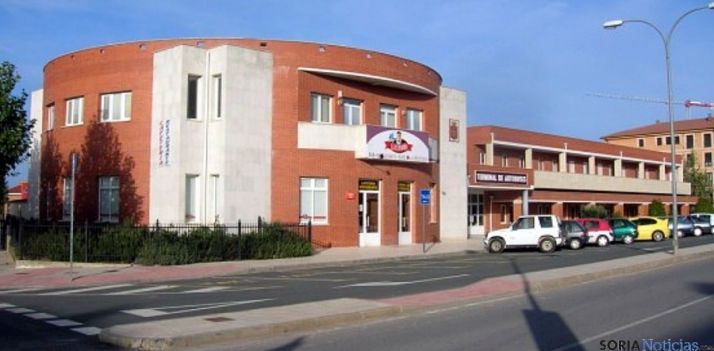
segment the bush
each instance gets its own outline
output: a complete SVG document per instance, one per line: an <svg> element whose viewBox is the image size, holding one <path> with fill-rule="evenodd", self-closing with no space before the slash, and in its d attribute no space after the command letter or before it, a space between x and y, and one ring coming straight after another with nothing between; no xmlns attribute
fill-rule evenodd
<svg viewBox="0 0 714 351"><path fill-rule="evenodd" d="M580 213L581 217L586 218L607 218L607 210L601 205L586 205L580 207Z"/></svg>
<svg viewBox="0 0 714 351"><path fill-rule="evenodd" d="M666 216L666 212L663 204L659 199L655 199L650 203L648 211L648 215L651 216L657 217Z"/></svg>
<svg viewBox="0 0 714 351"><path fill-rule="evenodd" d="M699 197L694 209L695 212L704 213L710 213L714 212L714 207L712 203L712 201L710 197Z"/></svg>

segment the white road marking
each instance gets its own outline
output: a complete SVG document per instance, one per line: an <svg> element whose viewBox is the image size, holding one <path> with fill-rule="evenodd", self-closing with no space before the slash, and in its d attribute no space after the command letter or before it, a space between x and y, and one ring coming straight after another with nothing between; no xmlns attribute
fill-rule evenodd
<svg viewBox="0 0 714 351"><path fill-rule="evenodd" d="M81 323L66 319L60 319L58 320L51 320L45 322L59 327L68 327L79 326L83 324Z"/></svg>
<svg viewBox="0 0 714 351"><path fill-rule="evenodd" d="M55 319L58 317L53 315L45 313L33 313L31 314L26 314L27 317L38 320L51 319Z"/></svg>
<svg viewBox="0 0 714 351"><path fill-rule="evenodd" d="M468 276L468 274L458 274L460 275L455 275L440 277L419 280L411 281L389 281L369 282L361 283L339 286L334 288L360 287L370 287L393 286L399 286L430 282L458 278Z"/></svg>
<svg viewBox="0 0 714 351"><path fill-rule="evenodd" d="M31 313L36 311L35 310L24 308L9 308L11 309L7 309L7 311L17 314Z"/></svg>
<svg viewBox="0 0 714 351"><path fill-rule="evenodd" d="M601 339L608 335L622 331L630 328L656 319L678 311L702 302L713 297L714 295L709 295L696 300L690 301L690 302L667 310L645 318L629 323L622 326L599 334L555 349L550 351L563 351L574 348L581 348L581 346L596 340Z"/></svg>
<svg viewBox="0 0 714 351"><path fill-rule="evenodd" d="M213 303L189 305L171 306L166 306L149 309L142 309L124 310L120 312L134 315L139 317L148 318L158 316L177 314L212 309L255 303L272 300L273 299L260 299L256 300L235 301L229 302Z"/></svg>
<svg viewBox="0 0 714 351"><path fill-rule="evenodd" d="M206 293L215 292L223 290L229 289L229 287L225 287L217 286L215 287L209 287L198 289L186 291L183 293Z"/></svg>
<svg viewBox="0 0 714 351"><path fill-rule="evenodd" d="M73 328L70 330L89 336L97 335L101 332L101 328L91 327L83 327L79 328Z"/></svg>
<svg viewBox="0 0 714 351"><path fill-rule="evenodd" d="M100 286L85 288L76 289L59 291L52 292L40 294L38 294L44 296L59 295L63 295L79 293L89 292L119 288L133 286L133 284L115 284L117 285Z"/></svg>
<svg viewBox="0 0 714 351"><path fill-rule="evenodd" d="M15 305L7 303L0 303L0 308L4 308L2 309L16 307Z"/></svg>
<svg viewBox="0 0 714 351"><path fill-rule="evenodd" d="M175 285L159 285L161 286L157 286L142 288L131 290L124 291L105 294L106 295L125 295L136 294L155 291L162 290L170 289L176 287Z"/></svg>
<svg viewBox="0 0 714 351"><path fill-rule="evenodd" d="M33 291L42 290L39 288L20 288L22 289L18 289L4 290L0 291L0 294L12 294L16 293Z"/></svg>

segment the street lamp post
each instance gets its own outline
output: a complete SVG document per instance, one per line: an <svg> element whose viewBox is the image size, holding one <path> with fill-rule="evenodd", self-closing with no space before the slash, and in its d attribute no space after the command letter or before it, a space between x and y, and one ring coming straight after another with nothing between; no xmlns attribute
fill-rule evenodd
<svg viewBox="0 0 714 351"><path fill-rule="evenodd" d="M676 159L676 154L673 111L672 96L672 79L670 57L670 45L673 32L680 22L687 16L697 11L709 9L714 9L714 1L705 6L690 10L681 15L674 23L665 36L661 30L650 22L642 20L622 20L622 19L606 21L603 25L604 29L615 29L626 23L641 23L650 27L656 31L662 40L664 45L666 62L667 86L668 94L667 98L668 114L670 130L671 160L672 214L672 222L673 254L676 255L678 251L678 237L677 233L678 229L677 186Z"/></svg>

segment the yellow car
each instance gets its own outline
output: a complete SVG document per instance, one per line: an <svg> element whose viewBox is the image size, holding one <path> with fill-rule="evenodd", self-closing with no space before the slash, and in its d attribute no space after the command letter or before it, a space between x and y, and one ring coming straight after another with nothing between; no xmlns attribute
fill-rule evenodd
<svg viewBox="0 0 714 351"><path fill-rule="evenodd" d="M660 241L670 237L670 231L668 227L667 219L661 219L654 217L642 216L644 217L638 217L630 218L630 221L634 222L637 226L638 235L637 240L647 240Z"/></svg>

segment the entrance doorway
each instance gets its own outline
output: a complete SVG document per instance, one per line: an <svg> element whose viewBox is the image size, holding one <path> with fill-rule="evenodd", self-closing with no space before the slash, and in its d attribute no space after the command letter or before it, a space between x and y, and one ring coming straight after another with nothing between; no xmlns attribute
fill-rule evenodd
<svg viewBox="0 0 714 351"><path fill-rule="evenodd" d="M359 210L358 217L359 225L359 246L381 246L381 239L379 230L380 226L380 200L379 181L375 180L361 180L359 184Z"/></svg>
<svg viewBox="0 0 714 351"><path fill-rule="evenodd" d="M483 199L484 197L482 192L477 192L475 193L470 193L469 196L468 206L469 210L469 229L468 233L478 235L484 234L484 206Z"/></svg>
<svg viewBox="0 0 714 351"><path fill-rule="evenodd" d="M399 214L398 221L399 225L398 232L398 245L407 245L412 243L411 222L412 218L411 213L411 183L407 182L398 182L398 198Z"/></svg>

